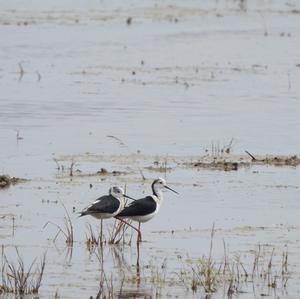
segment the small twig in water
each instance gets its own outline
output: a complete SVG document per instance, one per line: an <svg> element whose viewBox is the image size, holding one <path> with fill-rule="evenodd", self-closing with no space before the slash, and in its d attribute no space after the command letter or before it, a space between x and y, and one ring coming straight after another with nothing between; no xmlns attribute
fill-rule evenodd
<svg viewBox="0 0 300 299"><path fill-rule="evenodd" d="M57 159L55 158L53 158L53 159L57 166L57 170L60 170L60 166Z"/></svg>
<svg viewBox="0 0 300 299"><path fill-rule="evenodd" d="M40 82L42 77L41 78L41 73L40 75L39 71L36 71L37 77L37 81Z"/></svg>
<svg viewBox="0 0 300 299"><path fill-rule="evenodd" d="M145 182L146 178L143 173L141 169L139 169L139 171L143 180L144 180Z"/></svg>
<svg viewBox="0 0 300 299"><path fill-rule="evenodd" d="M18 64L20 70L19 73L19 81L21 81L25 73L22 65L20 61Z"/></svg>
<svg viewBox="0 0 300 299"><path fill-rule="evenodd" d="M264 16L261 12L260 15L263 21L264 31L264 36L268 36L268 31Z"/></svg>
<svg viewBox="0 0 300 299"><path fill-rule="evenodd" d="M121 146L128 147L122 140L117 137L116 137L112 135L108 135L105 137L111 138L117 141L118 141L119 145Z"/></svg>
<svg viewBox="0 0 300 299"><path fill-rule="evenodd" d="M14 236L15 228L15 216L12 216L12 225L13 223L12 228L13 228L12 232L12 236Z"/></svg>
<svg viewBox="0 0 300 299"><path fill-rule="evenodd" d="M69 174L72 178L73 174L73 170L75 165L76 165L76 161L75 163L74 159L73 157L71 162L70 169L70 173Z"/></svg>
<svg viewBox="0 0 300 299"><path fill-rule="evenodd" d="M252 154L247 151L244 152L247 153L252 159L252 161L257 161L257 160Z"/></svg>
<svg viewBox="0 0 300 299"><path fill-rule="evenodd" d="M17 141L25 139L21 136L20 135L19 130L16 130L16 139Z"/></svg>

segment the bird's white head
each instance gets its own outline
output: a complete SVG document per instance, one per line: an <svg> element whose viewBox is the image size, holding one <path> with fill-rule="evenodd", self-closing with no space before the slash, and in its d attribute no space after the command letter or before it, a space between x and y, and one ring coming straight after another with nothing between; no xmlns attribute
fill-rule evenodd
<svg viewBox="0 0 300 299"><path fill-rule="evenodd" d="M124 189L118 186L114 186L109 189L109 194L120 200L124 200L124 196L126 198L132 199L130 200L135 200L135 199L125 194Z"/></svg>
<svg viewBox="0 0 300 299"><path fill-rule="evenodd" d="M124 196L124 192L123 188L122 188L118 186L114 186L109 189L109 194L115 197L116 198L120 199L121 198Z"/></svg>
<svg viewBox="0 0 300 299"><path fill-rule="evenodd" d="M161 178L157 178L159 179L154 180L152 184L152 188L153 194L159 197L160 197L161 193L163 189L167 189L170 190L175 193L178 194L178 192L170 188L167 184L165 180L166 179Z"/></svg>

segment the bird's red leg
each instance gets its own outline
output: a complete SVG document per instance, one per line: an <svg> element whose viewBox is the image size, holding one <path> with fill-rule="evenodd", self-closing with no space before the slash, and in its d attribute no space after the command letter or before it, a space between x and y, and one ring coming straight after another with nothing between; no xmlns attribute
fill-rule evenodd
<svg viewBox="0 0 300 299"><path fill-rule="evenodd" d="M115 218L131 227L132 228L136 231L138 235L137 242L140 242L141 238L142 239L140 230L135 227L126 221L120 218L116 217Z"/></svg>

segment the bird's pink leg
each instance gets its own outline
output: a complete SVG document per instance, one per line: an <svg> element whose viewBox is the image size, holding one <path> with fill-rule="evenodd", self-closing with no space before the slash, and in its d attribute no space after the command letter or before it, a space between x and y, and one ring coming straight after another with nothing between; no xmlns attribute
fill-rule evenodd
<svg viewBox="0 0 300 299"><path fill-rule="evenodd" d="M140 230L135 227L126 221L118 217L115 217L115 218L131 227L132 228L136 231L138 235L137 242L138 244L142 239L142 238Z"/></svg>

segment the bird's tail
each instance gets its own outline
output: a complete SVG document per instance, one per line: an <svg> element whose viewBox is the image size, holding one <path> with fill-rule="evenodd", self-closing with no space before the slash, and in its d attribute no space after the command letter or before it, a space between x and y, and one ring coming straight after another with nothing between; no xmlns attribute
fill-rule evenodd
<svg viewBox="0 0 300 299"><path fill-rule="evenodd" d="M79 218L88 214L84 211L76 213L79 214L78 217Z"/></svg>

